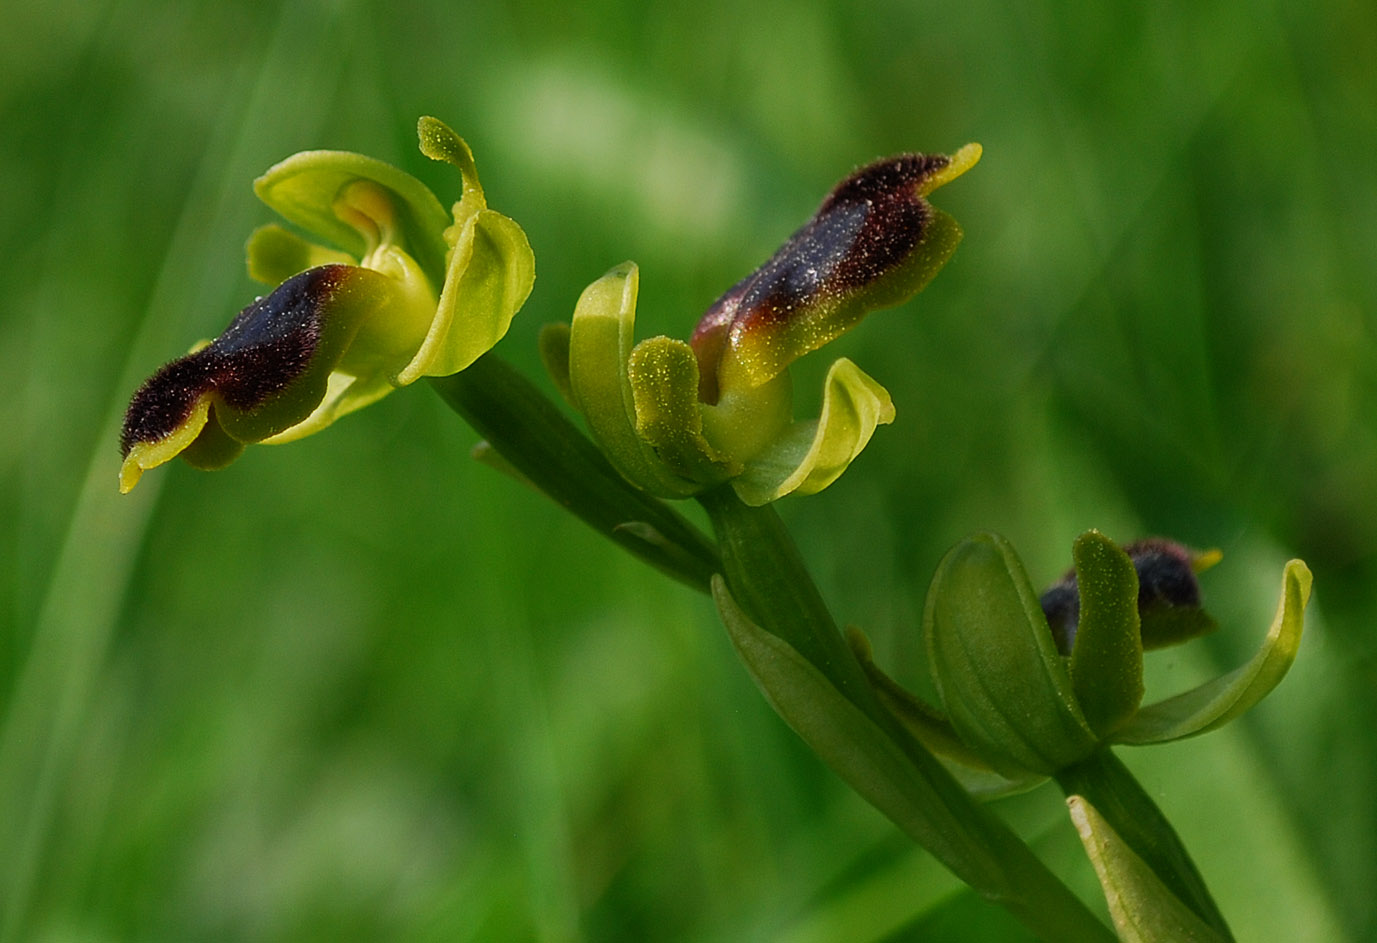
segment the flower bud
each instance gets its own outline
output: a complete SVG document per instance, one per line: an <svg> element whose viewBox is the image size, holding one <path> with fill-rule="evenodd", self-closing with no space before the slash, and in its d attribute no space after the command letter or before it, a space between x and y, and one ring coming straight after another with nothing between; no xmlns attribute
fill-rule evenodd
<svg viewBox="0 0 1377 943"><path fill-rule="evenodd" d="M1218 624L1201 607L1201 597L1197 574L1215 564L1220 556L1218 551L1195 552L1181 544L1161 538L1147 538L1124 545L1123 550L1132 562L1138 580L1137 603L1144 649L1150 650L1180 643L1214 630ZM1074 645L1080 614L1077 572L1074 568L1041 594L1041 603L1058 649L1063 655L1069 655Z"/></svg>
<svg viewBox="0 0 1377 943"><path fill-rule="evenodd" d="M1148 745L1199 735L1238 717L1264 698L1284 677L1298 651L1312 576L1302 561L1292 560L1284 567L1281 596L1268 634L1253 659L1236 669L1175 696L1143 706L1143 647L1139 633L1158 612L1200 612L1194 574L1219 559L1217 551L1197 555L1170 541L1152 539L1119 547L1095 530L1081 535L1073 546L1075 571L1038 599L1014 550L1003 538L987 533L965 539L945 556L932 580L923 617L929 670L941 704L932 707L902 688L873 663L868 645L853 631L852 645L879 698L908 729L963 780L987 795L1015 791L1080 761L1106 744ZM1058 652L1045 612L1072 628L1070 651Z"/></svg>

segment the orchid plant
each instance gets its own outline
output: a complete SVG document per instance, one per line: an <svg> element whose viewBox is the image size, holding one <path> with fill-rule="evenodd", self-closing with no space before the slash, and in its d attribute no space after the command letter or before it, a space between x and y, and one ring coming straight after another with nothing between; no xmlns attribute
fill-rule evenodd
<svg viewBox="0 0 1377 943"><path fill-rule="evenodd" d="M885 388L845 357L828 369L818 417L796 420L789 365L853 328L871 311L908 302L941 268L962 238L959 226L927 198L976 164L981 147L969 143L949 156L910 154L876 162L847 176L775 254L719 297L684 340L660 336L633 343L639 271L633 262L621 263L590 284L574 306L571 322L543 330L540 351L557 387L586 425L586 436L557 405L491 353L532 290L535 259L522 228L488 206L468 144L437 119L420 119L420 151L460 170L461 193L450 209L412 176L367 156L335 151L300 152L271 168L254 184L259 198L319 244L277 224L257 230L248 241L249 274L273 288L241 310L222 334L159 369L134 395L123 426L119 490L132 490L143 472L179 456L198 469L222 468L253 443L277 444L304 437L422 377L487 440L479 456L523 479L643 560L712 596L741 659L767 699L828 766L962 879L1048 940L1230 940L1228 925L1172 826L1111 751L1117 745L1145 746L1204 733L1240 716L1279 684L1296 654L1312 578L1300 560L1286 564L1276 617L1256 656L1235 671L1164 701L1142 706L1144 651L1187 641L1216 627L1202 607L1197 575L1219 558L1158 539L1120 545L1092 530L1075 541L1070 572L1039 596L1012 547L998 535L976 535L952 548L931 582L924 621L927 662L940 703L928 705L877 667L861 630L839 631L771 502L823 490L846 470L896 409ZM983 802L1056 779L1110 905L1112 933ZM666 502L698 500L714 526L709 538Z"/></svg>

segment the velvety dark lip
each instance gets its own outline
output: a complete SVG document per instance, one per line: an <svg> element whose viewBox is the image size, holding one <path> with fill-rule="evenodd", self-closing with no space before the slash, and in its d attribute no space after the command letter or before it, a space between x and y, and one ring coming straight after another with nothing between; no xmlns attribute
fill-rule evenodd
<svg viewBox="0 0 1377 943"><path fill-rule="evenodd" d="M214 390L227 405L248 413L288 386L307 370L321 338L324 316L341 285L354 269L347 265L328 265L310 269L284 281L275 291L242 309L222 334L206 347L163 366L136 391L125 416L121 434L121 453L126 456L136 443L161 441L186 422L199 399Z"/></svg>
<svg viewBox="0 0 1377 943"><path fill-rule="evenodd" d="M691 341L700 363L703 379L700 394L706 403L716 401L716 366L730 337L750 332L760 326L787 321L797 310L830 295L838 295L869 285L903 262L922 240L934 212L919 192L922 182L951 163L946 155L909 154L874 162L844 179L827 196L814 216L788 239L762 266L732 287L711 306L697 325Z"/></svg>

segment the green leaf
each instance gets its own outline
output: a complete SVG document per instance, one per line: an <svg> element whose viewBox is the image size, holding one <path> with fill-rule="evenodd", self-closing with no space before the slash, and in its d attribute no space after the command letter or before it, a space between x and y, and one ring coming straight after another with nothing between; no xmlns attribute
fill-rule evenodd
<svg viewBox="0 0 1377 943"><path fill-rule="evenodd" d="M1120 837L1088 801L1074 794L1067 799L1070 815L1099 879L1119 937L1125 943L1224 943L1225 939L1206 923L1169 890L1148 866Z"/></svg>
<svg viewBox="0 0 1377 943"><path fill-rule="evenodd" d="M1283 576L1281 597L1268 634L1258 652L1250 661L1231 672L1184 693L1143 708L1114 735L1115 742L1138 745L1158 743L1189 737L1212 730L1238 717L1260 701L1280 683L1294 661L1303 632L1303 614L1310 595L1313 574L1301 560L1291 560L1286 565Z"/></svg>
<svg viewBox="0 0 1377 943"><path fill-rule="evenodd" d="M737 605L720 576L713 579L713 595L734 646L762 693L785 721L833 771L920 844L977 887L1000 886L1002 866L989 850L946 820L944 802L912 760L885 731L844 695L813 665L786 642L756 625Z"/></svg>
<svg viewBox="0 0 1377 943"><path fill-rule="evenodd" d="M794 647L754 623L735 602L721 576L713 576L713 594L734 646L760 689L778 713L843 780L946 866L988 899L1004 906L1041 939L1089 942L1110 939L1110 933L1008 828L960 787L937 759L908 737L900 726L887 731L888 716L872 717L842 692Z"/></svg>
<svg viewBox="0 0 1377 943"><path fill-rule="evenodd" d="M628 368L634 333L635 308L638 289L638 269L633 262L624 262L587 287L580 296L570 329L569 371L571 391L595 441L619 471L632 483L660 497L683 497L694 493L701 486L676 474L655 453L636 431L635 404Z"/></svg>
<svg viewBox="0 0 1377 943"><path fill-rule="evenodd" d="M939 566L927 598L924 621L929 664L945 710L960 737L997 771L1011 779L1031 774L1047 775L1090 754L1097 742L1076 701L1070 676L1055 647L1040 605L1022 565L1009 543L995 534L980 534L962 541L948 553Z"/></svg>
<svg viewBox="0 0 1377 943"><path fill-rule="evenodd" d="M1135 712L1143 696L1143 653L1137 604L1139 584L1134 564L1127 554L1104 535L1093 530L1080 535L1073 547L1080 605L1080 620L1070 661L1070 671L1077 700L1095 736L1102 738L1119 727Z"/></svg>
<svg viewBox="0 0 1377 943"><path fill-rule="evenodd" d="M793 424L762 452L749 461L743 474L731 482L744 503L757 506L794 492L805 495L821 491L838 478L866 446L878 425L893 422L894 407L887 391L847 358L841 358L832 365L825 380L822 412L817 420Z"/></svg>

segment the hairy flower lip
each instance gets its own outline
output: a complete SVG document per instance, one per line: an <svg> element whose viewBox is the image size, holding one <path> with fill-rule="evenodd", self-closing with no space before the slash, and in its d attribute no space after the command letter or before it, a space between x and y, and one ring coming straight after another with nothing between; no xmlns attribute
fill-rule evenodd
<svg viewBox="0 0 1377 943"><path fill-rule="evenodd" d="M136 443L162 441L188 419L198 399L216 393L229 406L242 411L251 411L299 377L316 351L322 335L322 317L352 273L360 270L345 265L328 265L312 269L284 282L277 291L245 307L222 334L209 344L160 368L135 392L124 421L121 436L121 453L126 457Z"/></svg>
<svg viewBox="0 0 1377 943"><path fill-rule="evenodd" d="M939 212L926 201L925 194L970 168L979 158L980 145L967 145L953 155L906 154L877 161L852 173L833 188L811 219L795 232L765 263L718 298L699 321L690 341L700 364L700 401L716 404L723 386L734 382L732 360L744 360L753 385L770 379L791 361L840 335L860 320L861 314L842 315L839 323L827 323L849 297L876 284L904 266L928 237ZM803 328L794 349L786 352L750 350L752 338L810 318L814 323ZM918 288L944 262L955 240L918 280ZM910 292L870 307L899 303Z"/></svg>
<svg viewBox="0 0 1377 943"><path fill-rule="evenodd" d="M462 197L448 213L424 183L387 163L348 151L301 151L274 165L254 182L255 193L284 219L335 246L320 245L275 223L258 229L247 243L249 275L276 288L243 309L219 337L160 369L134 393L121 430L120 492L130 492L144 471L178 456L202 470L225 467L251 443L283 444L321 431L342 417L426 376L446 376L465 369L499 342L529 294L534 278L534 258L524 232L514 221L488 208L467 143L439 120L423 116L417 126L420 149L427 156L456 166L462 175Z"/></svg>
<svg viewBox="0 0 1377 943"><path fill-rule="evenodd" d="M385 298L385 276L354 266L328 263L293 276L268 295L246 306L216 339L163 366L142 384L131 399L121 430L121 491L129 491L144 471L184 451L210 425L236 442L260 441L304 420L320 399L299 385L320 386L323 394L326 375L346 349L358 323ZM245 437L241 427L247 424L255 427L253 434Z"/></svg>

